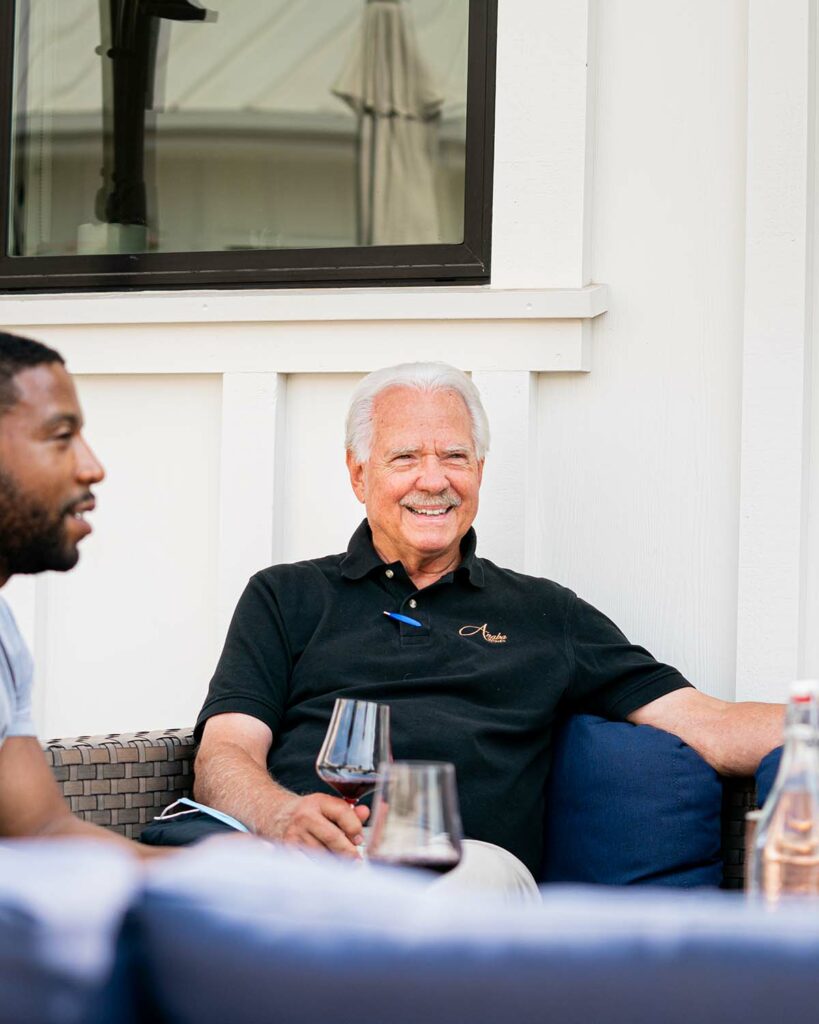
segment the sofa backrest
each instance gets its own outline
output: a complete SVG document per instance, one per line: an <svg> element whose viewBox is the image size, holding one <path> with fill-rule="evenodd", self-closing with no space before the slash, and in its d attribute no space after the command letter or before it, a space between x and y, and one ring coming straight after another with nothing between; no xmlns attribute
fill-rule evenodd
<svg viewBox="0 0 819 1024"><path fill-rule="evenodd" d="M608 722L588 716L573 716L557 734L553 768L547 792L546 860L541 880L623 884L636 883L673 885L720 884L724 888L742 888L745 812L755 806L754 779L721 779L678 739L649 727ZM69 806L78 816L135 839L164 807L184 796L192 796L194 743L190 729L169 730L49 740L44 751ZM605 852L614 832L617 828L617 859ZM567 773L575 772L575 784L570 787L563 784ZM653 852L643 848L650 832L655 840ZM691 849L706 856L698 860L690 855Z"/></svg>

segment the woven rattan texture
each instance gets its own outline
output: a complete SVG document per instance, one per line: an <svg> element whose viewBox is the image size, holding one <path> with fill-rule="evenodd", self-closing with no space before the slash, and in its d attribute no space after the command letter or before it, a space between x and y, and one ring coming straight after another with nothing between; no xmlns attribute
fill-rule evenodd
<svg viewBox="0 0 819 1024"><path fill-rule="evenodd" d="M137 838L142 830L164 807L183 796L192 796L194 744L191 729L172 730L50 740L43 750L59 785L72 811L81 818L110 829L131 838Z"/></svg>
<svg viewBox="0 0 819 1024"><path fill-rule="evenodd" d="M745 844L745 814L756 808L756 786L754 778L723 777L722 820L722 841L723 875L722 888L731 889L741 889L744 885Z"/></svg>

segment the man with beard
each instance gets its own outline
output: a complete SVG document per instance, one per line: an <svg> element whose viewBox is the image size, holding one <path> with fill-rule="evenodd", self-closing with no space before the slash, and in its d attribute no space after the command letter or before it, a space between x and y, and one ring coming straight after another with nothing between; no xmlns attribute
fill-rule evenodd
<svg viewBox="0 0 819 1024"><path fill-rule="evenodd" d="M104 470L82 436L83 418L73 383L59 353L37 342L0 332L0 588L12 575L71 570L79 559L78 543L92 530L84 516L95 507L92 487L104 478ZM31 712L32 660L6 602L0 596L0 836L86 836L126 845L132 852L148 856L152 851L73 816L62 798L36 738Z"/></svg>

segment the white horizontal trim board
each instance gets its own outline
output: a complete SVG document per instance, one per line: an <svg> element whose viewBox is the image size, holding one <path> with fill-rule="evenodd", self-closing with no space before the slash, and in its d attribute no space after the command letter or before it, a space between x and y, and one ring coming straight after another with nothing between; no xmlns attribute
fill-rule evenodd
<svg viewBox="0 0 819 1024"><path fill-rule="evenodd" d="M326 323L186 323L167 326L164 330L152 324L94 325L68 323L54 327L18 322L9 327L55 346L64 356L72 372L87 375L273 373L363 373L398 362L444 359L467 370L552 372L589 370L591 321L579 319L531 320L455 320L417 322L337 321Z"/></svg>
<svg viewBox="0 0 819 1024"><path fill-rule="evenodd" d="M442 288L403 288L200 291L191 292L9 296L0 299L0 323L7 325L99 325L324 321L413 320L487 320L590 319L604 313L608 306L608 286L592 284L579 288L529 289L496 289L486 286Z"/></svg>

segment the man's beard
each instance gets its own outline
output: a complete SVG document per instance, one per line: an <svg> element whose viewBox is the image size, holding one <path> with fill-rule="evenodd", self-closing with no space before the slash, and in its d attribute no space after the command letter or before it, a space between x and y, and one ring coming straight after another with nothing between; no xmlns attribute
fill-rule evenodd
<svg viewBox="0 0 819 1024"><path fill-rule="evenodd" d="M54 513L23 493L12 479L0 468L0 566L7 576L15 574L33 574L48 570L67 571L75 566L79 558L78 546L70 542L66 534L65 515L70 513L73 502Z"/></svg>

